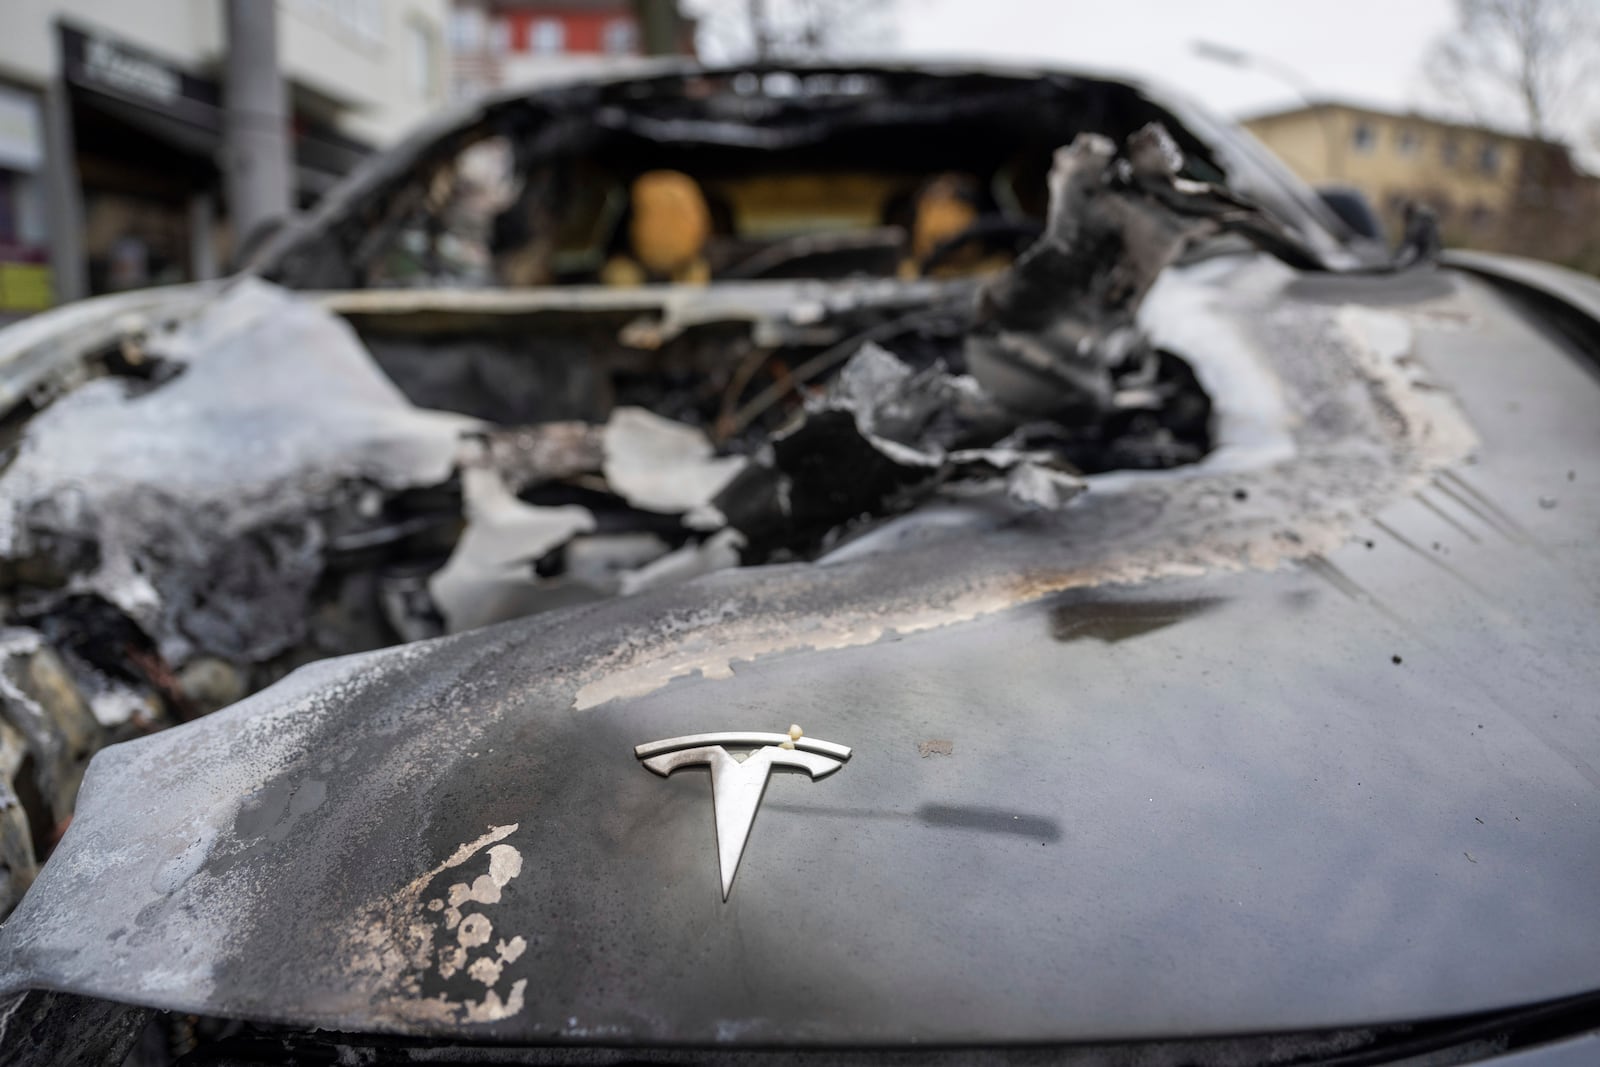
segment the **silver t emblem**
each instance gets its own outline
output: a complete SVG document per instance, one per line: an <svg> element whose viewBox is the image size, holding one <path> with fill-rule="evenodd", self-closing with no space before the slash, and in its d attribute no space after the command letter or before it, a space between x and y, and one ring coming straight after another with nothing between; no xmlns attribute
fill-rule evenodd
<svg viewBox="0 0 1600 1067"><path fill-rule="evenodd" d="M720 874L724 901L728 898L739 862L773 767L804 769L814 781L838 770L852 753L848 747L806 737L795 727L788 733L712 733L684 736L636 746L635 754L648 769L664 778L679 768L705 764L710 766ZM750 750L742 762L728 753L728 748Z"/></svg>

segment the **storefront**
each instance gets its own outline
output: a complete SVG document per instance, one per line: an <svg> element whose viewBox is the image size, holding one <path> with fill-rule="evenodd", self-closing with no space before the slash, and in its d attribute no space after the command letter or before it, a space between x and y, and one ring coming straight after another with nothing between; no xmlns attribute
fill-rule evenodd
<svg viewBox="0 0 1600 1067"><path fill-rule="evenodd" d="M63 24L59 34L69 133L78 184L74 214L81 220L81 256L91 294L215 277L228 263L234 239L226 220L219 163L224 146L225 116L219 82L174 65L142 49L101 34ZM341 136L296 108L293 143L297 197L305 207L362 158L368 148Z"/></svg>
<svg viewBox="0 0 1600 1067"><path fill-rule="evenodd" d="M41 101L33 92L0 84L0 324L49 306L54 296L49 262L48 229L43 177L44 147Z"/></svg>

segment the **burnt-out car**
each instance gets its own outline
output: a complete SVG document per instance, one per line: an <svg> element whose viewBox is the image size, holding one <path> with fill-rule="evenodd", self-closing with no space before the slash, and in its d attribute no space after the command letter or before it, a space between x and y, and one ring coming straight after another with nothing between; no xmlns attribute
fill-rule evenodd
<svg viewBox="0 0 1600 1067"><path fill-rule="evenodd" d="M651 67L474 104L371 163L225 283L89 300L0 332L7 460L0 474L0 654L0 1062L681 1063L1568 1064L1600 1056L1600 659L1593 654L1600 595L1600 283L1532 262L1438 252L1424 215L1392 253L1362 240L1245 135L1182 102L1120 80L1038 70Z"/></svg>

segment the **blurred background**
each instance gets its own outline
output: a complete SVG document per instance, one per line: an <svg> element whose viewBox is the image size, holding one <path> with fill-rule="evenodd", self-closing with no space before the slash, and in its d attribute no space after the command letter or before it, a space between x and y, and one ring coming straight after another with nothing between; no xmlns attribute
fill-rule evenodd
<svg viewBox="0 0 1600 1067"><path fill-rule="evenodd" d="M681 54L710 62L875 57L912 63L946 59L1028 62L1122 73L1163 83L1242 123L1307 181L1363 193L1396 239L1405 203L1419 201L1436 211L1447 244L1519 253L1600 272L1600 0L1127 0L1117 6L1086 0L315 0L5 0L0 6L0 322L88 295L218 276L283 211L308 209L347 172L438 111L484 93L530 86L549 74L626 64L645 54Z"/></svg>

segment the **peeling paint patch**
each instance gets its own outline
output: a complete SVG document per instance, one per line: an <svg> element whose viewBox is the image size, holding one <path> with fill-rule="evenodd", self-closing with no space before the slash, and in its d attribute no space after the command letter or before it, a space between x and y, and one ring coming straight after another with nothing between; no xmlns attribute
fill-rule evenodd
<svg viewBox="0 0 1600 1067"><path fill-rule="evenodd" d="M518 829L518 824L493 827L485 834L460 846L450 857L371 910L358 938L364 950L357 961L358 969L375 971L391 995L381 1008L406 1023L485 1023L508 1018L523 1010L527 979L519 978L504 986L505 969L524 955L528 943L522 935L497 938L490 910L502 900L503 890L521 874L525 862L518 848L500 843ZM461 993L425 995L423 987L463 976L485 988L477 1000ZM440 874L481 863L483 872L450 884L439 896L428 893ZM461 906L471 904L473 909L463 916Z"/></svg>
<svg viewBox="0 0 1600 1067"><path fill-rule="evenodd" d="M776 652L835 650L874 643L885 634L881 625L834 627L818 626L809 633L789 633L775 640L749 637L740 638L725 634L699 636L679 641L668 655L613 671L581 687L575 699L575 710L586 710L612 700L640 696L652 692L676 678L697 674L706 679L722 680L733 677L733 664ZM929 627L947 624L942 620L929 623ZM966 621L964 617L947 621Z"/></svg>
<svg viewBox="0 0 1600 1067"><path fill-rule="evenodd" d="M490 866L489 873L478 877L471 883L456 883L449 888L448 905L453 910L470 901L482 904L493 904L500 900L502 889L522 870L522 857L516 849L505 845L496 845L489 850Z"/></svg>
<svg viewBox="0 0 1600 1067"><path fill-rule="evenodd" d="M488 943L492 934L492 924L482 913L475 913L464 918L456 932L457 939L464 948L477 947Z"/></svg>
<svg viewBox="0 0 1600 1067"><path fill-rule="evenodd" d="M484 1023L502 1020L520 1013L524 1006L524 992L527 985L527 979L520 979L512 984L508 997L504 1001L492 990L486 992L484 999L475 1003L469 1002L464 1005L464 1015L461 1021L472 1023Z"/></svg>
<svg viewBox="0 0 1600 1067"><path fill-rule="evenodd" d="M463 864L486 845L503 840L519 828L519 824L510 824L504 826L494 827L487 833L474 841L463 845L449 858L419 881L429 880L442 871Z"/></svg>
<svg viewBox="0 0 1600 1067"><path fill-rule="evenodd" d="M488 957L479 957L469 968L468 973L474 980L491 987L498 981L503 965L496 959Z"/></svg>

